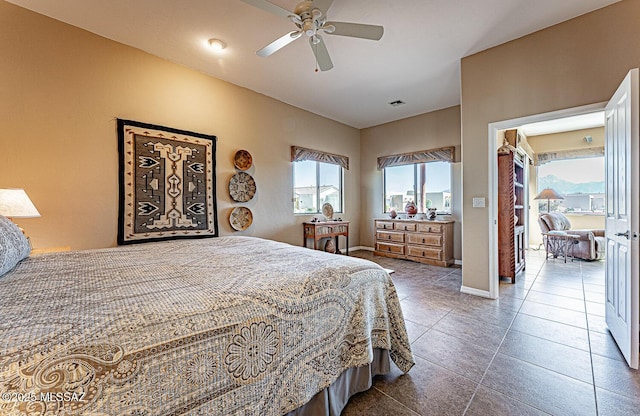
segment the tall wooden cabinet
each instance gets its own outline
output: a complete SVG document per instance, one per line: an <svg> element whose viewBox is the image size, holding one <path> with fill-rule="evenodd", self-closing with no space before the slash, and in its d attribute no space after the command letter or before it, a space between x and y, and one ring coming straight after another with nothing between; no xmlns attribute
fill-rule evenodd
<svg viewBox="0 0 640 416"><path fill-rule="evenodd" d="M509 146L503 146L498 151L498 229L499 257L499 276L511 278L512 283L515 283L516 275L525 268L525 195L526 187L524 171L525 165L522 157Z"/></svg>

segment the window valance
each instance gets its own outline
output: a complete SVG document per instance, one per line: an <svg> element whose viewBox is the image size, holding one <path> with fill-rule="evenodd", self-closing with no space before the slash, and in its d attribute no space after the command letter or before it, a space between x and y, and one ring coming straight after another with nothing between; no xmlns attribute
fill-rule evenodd
<svg viewBox="0 0 640 416"><path fill-rule="evenodd" d="M297 146L291 146L291 161L293 162L309 160L314 161L338 165L347 170L349 169L349 158L345 156L334 154L312 149L305 148Z"/></svg>
<svg viewBox="0 0 640 416"><path fill-rule="evenodd" d="M534 161L536 167L552 161L592 157L597 157L604 156L605 149L602 145L601 147L594 147L581 149L536 153Z"/></svg>
<svg viewBox="0 0 640 416"><path fill-rule="evenodd" d="M379 171L387 167L399 166L420 163L438 162L441 161L454 162L455 151L455 147L443 147L443 148L424 150L407 153L385 156L379 157L377 165Z"/></svg>

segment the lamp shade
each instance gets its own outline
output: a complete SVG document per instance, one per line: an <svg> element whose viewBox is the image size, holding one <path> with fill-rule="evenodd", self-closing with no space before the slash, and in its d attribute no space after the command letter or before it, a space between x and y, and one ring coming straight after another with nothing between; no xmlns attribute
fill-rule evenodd
<svg viewBox="0 0 640 416"><path fill-rule="evenodd" d="M551 200L561 200L565 198L563 197L554 190L550 188L546 188L541 191L538 195L533 198L536 200L542 199Z"/></svg>
<svg viewBox="0 0 640 416"><path fill-rule="evenodd" d="M36 208L26 193L23 189L0 189L0 215L11 218L35 218L41 216Z"/></svg>
<svg viewBox="0 0 640 416"><path fill-rule="evenodd" d="M561 200L565 198L563 197L554 190L550 188L545 188L533 199L537 200L542 199L546 199L547 201L547 213L550 212L550 200L555 199L553 200L559 199Z"/></svg>

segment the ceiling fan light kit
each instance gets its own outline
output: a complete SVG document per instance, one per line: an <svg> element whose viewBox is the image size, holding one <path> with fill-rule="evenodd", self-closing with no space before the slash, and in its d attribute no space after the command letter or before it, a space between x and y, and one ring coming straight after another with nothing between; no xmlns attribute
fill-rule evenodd
<svg viewBox="0 0 640 416"><path fill-rule="evenodd" d="M380 40L384 32L383 26L341 22L330 22L326 20L326 13L332 4L334 0L309 0L300 2L292 12L275 5L266 0L241 0L246 3L278 16L287 18L296 26L297 30L287 33L256 52L257 56L266 57L271 55L305 34L308 38L318 66L323 72L332 69L333 65L324 41L320 33L374 40Z"/></svg>

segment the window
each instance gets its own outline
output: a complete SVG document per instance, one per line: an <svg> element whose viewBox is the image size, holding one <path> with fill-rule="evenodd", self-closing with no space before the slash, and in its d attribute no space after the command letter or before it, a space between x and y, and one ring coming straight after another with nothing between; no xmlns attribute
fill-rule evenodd
<svg viewBox="0 0 640 416"><path fill-rule="evenodd" d="M590 157L573 159L557 160L546 163L538 167L538 190L540 191L546 188L551 188L563 196L564 200L549 200L550 211L558 211L567 213L583 213L599 215L604 215L605 205L605 180L604 157ZM547 200L538 200L540 212L547 212Z"/></svg>
<svg viewBox="0 0 640 416"><path fill-rule="evenodd" d="M343 168L338 165L308 160L293 162L294 170L294 213L301 214L312 214L321 213L322 205L327 202L331 204L336 213L343 212Z"/></svg>
<svg viewBox="0 0 640 416"><path fill-rule="evenodd" d="M430 162L388 167L384 168L384 182L385 212L392 210L403 211L407 202L413 201L421 212L426 212L427 208L436 208L439 214L451 214L451 166L449 162Z"/></svg>

